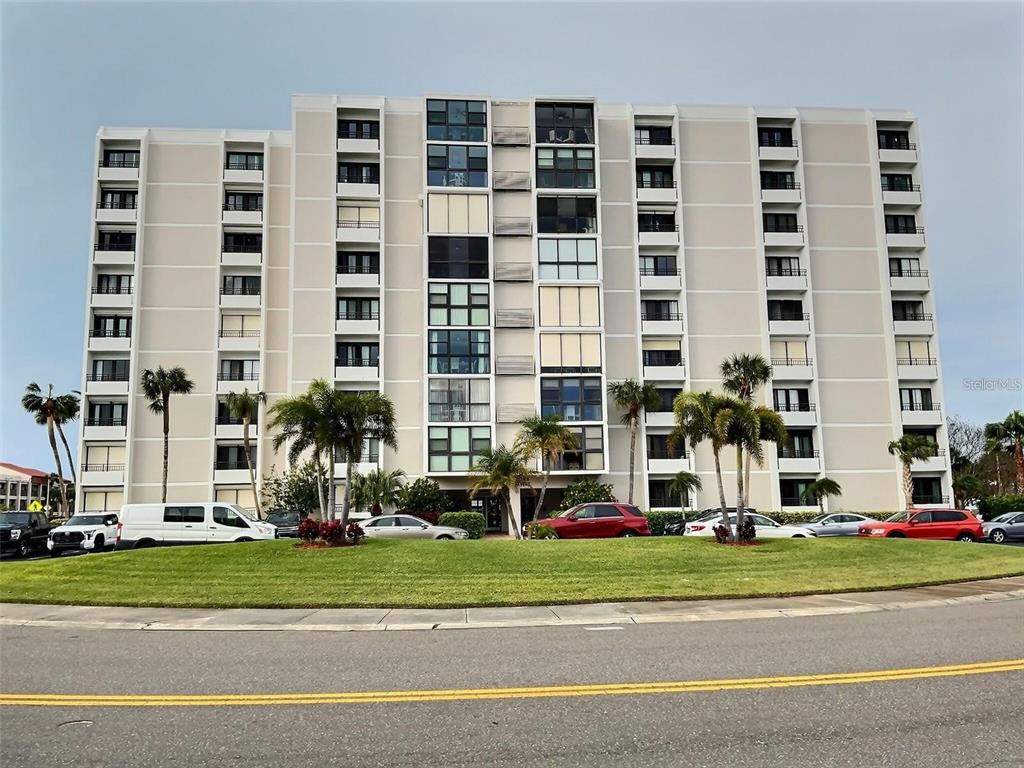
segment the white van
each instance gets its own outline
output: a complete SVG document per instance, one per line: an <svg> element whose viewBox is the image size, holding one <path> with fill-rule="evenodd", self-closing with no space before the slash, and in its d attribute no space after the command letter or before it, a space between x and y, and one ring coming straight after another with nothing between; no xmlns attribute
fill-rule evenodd
<svg viewBox="0 0 1024 768"><path fill-rule="evenodd" d="M129 504L122 506L117 527L115 548L120 549L168 545L219 543L274 539L276 535L276 526L257 520L248 512L236 505L221 503L176 503Z"/></svg>

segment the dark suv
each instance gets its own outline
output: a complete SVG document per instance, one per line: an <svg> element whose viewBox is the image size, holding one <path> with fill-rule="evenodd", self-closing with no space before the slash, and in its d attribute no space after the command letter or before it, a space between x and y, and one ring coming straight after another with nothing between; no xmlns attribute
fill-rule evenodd
<svg viewBox="0 0 1024 768"><path fill-rule="evenodd" d="M33 552L46 551L46 544L49 532L54 527L43 512L9 511L0 513L0 555L13 553L25 558Z"/></svg>

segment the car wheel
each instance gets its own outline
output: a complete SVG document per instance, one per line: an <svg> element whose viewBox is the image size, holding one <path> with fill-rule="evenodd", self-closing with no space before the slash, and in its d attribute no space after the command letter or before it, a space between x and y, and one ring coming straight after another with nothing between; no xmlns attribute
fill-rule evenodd
<svg viewBox="0 0 1024 768"><path fill-rule="evenodd" d="M104 539L102 535L96 537L94 543L94 547L92 551L94 553L102 552L104 544Z"/></svg>
<svg viewBox="0 0 1024 768"><path fill-rule="evenodd" d="M21 541L18 547L18 553L20 557L25 558L30 556L32 549L28 541Z"/></svg>
<svg viewBox="0 0 1024 768"><path fill-rule="evenodd" d="M250 542L253 541L251 538L247 537L241 537L235 540L236 543L246 542Z"/></svg>
<svg viewBox="0 0 1024 768"><path fill-rule="evenodd" d="M48 549L48 555L51 557L59 557L61 553L61 551L55 548L53 549Z"/></svg>
<svg viewBox="0 0 1024 768"><path fill-rule="evenodd" d="M956 537L956 541L960 542L971 543L975 541L975 537L971 533L967 532L963 532Z"/></svg>
<svg viewBox="0 0 1024 768"><path fill-rule="evenodd" d="M155 547L155 541L150 539L141 539L135 543L134 547L135 549Z"/></svg>
<svg viewBox="0 0 1024 768"><path fill-rule="evenodd" d="M453 537L449 535L443 534L436 537L436 540L453 540Z"/></svg>
<svg viewBox="0 0 1024 768"><path fill-rule="evenodd" d="M638 535L636 532L631 529L627 529L622 532L619 535L620 538L635 537Z"/></svg>
<svg viewBox="0 0 1024 768"><path fill-rule="evenodd" d="M904 538L906 537L904 533L899 531L894 531L887 536L890 538Z"/></svg>
<svg viewBox="0 0 1024 768"><path fill-rule="evenodd" d="M798 534L800 533L792 535L792 538L805 538L807 537L803 534Z"/></svg>
<svg viewBox="0 0 1024 768"><path fill-rule="evenodd" d="M1006 536L1005 532L1001 529L993 529L989 535L989 539L993 542L998 544L1002 543L1006 540Z"/></svg>

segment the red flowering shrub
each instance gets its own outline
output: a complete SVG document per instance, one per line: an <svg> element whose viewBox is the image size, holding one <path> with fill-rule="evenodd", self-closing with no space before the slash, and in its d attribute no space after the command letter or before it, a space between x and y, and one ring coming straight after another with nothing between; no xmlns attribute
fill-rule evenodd
<svg viewBox="0 0 1024 768"><path fill-rule="evenodd" d="M330 546L336 546L344 543L345 537L345 533L340 521L334 520L321 522L319 529L319 535L322 540Z"/></svg>
<svg viewBox="0 0 1024 768"><path fill-rule="evenodd" d="M307 543L311 543L318 538L320 529L320 523L310 517L308 517L301 521L298 527L298 537Z"/></svg>
<svg viewBox="0 0 1024 768"><path fill-rule="evenodd" d="M354 522L348 524L347 531L346 531L348 539L352 541L353 544L358 544L365 535L364 531L361 526Z"/></svg>

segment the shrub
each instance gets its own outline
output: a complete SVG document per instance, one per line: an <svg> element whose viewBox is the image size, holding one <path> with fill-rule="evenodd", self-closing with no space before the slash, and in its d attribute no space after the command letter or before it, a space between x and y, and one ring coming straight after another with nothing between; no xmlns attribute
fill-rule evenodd
<svg viewBox="0 0 1024 768"><path fill-rule="evenodd" d="M978 505L979 513L983 520L988 521L1005 513L1024 510L1024 494L1003 494L1005 495L992 496L979 500Z"/></svg>
<svg viewBox="0 0 1024 768"><path fill-rule="evenodd" d="M486 521L484 515L478 512L466 511L459 512L445 512L440 516L438 525L461 528L467 531L470 539L479 539L483 536L486 526Z"/></svg>
<svg viewBox="0 0 1024 768"><path fill-rule="evenodd" d="M556 539L557 535L554 529L549 525L542 523L533 522L526 525L526 537L529 539Z"/></svg>
<svg viewBox="0 0 1024 768"><path fill-rule="evenodd" d="M753 541L756 537L756 529L752 519L748 517L744 517L743 523L738 532L738 540L742 542L748 542Z"/></svg>
<svg viewBox="0 0 1024 768"><path fill-rule="evenodd" d="M720 523L715 525L712 530L717 543L722 544L727 543L729 535L728 529L722 524Z"/></svg>
<svg viewBox="0 0 1024 768"><path fill-rule="evenodd" d="M617 502L612 485L599 483L595 478L587 477L570 483L565 490L561 503L558 508L561 512L583 503L604 502Z"/></svg>
<svg viewBox="0 0 1024 768"><path fill-rule="evenodd" d="M361 526L354 522L348 524L346 531L347 537L353 544L357 544L364 538L365 533Z"/></svg>
<svg viewBox="0 0 1024 768"><path fill-rule="evenodd" d="M320 529L320 523L312 518L308 517L301 521L298 527L298 537L307 543L311 543L319 537Z"/></svg>
<svg viewBox="0 0 1024 768"><path fill-rule="evenodd" d="M438 525L441 513L434 511L425 511L419 510L414 512L410 510L403 510L403 511L413 515L433 525Z"/></svg>
<svg viewBox="0 0 1024 768"><path fill-rule="evenodd" d="M433 524L437 524L439 516L448 510L451 504L450 498L435 481L422 477L403 487L399 494L399 501L398 508L403 512L420 517Z"/></svg>
<svg viewBox="0 0 1024 768"><path fill-rule="evenodd" d="M320 511L315 465L311 460L279 475L272 469L270 474L264 477L261 499L265 510L283 509L308 514ZM326 497L326 477L321 477L320 481Z"/></svg>
<svg viewBox="0 0 1024 768"><path fill-rule="evenodd" d="M344 543L345 537L345 532L339 520L331 520L320 523L319 534L320 538L330 546L336 546Z"/></svg>
<svg viewBox="0 0 1024 768"><path fill-rule="evenodd" d="M666 525L670 523L682 521L686 519L686 515L680 510L652 510L646 514L650 531L652 536L659 536L664 535Z"/></svg>

